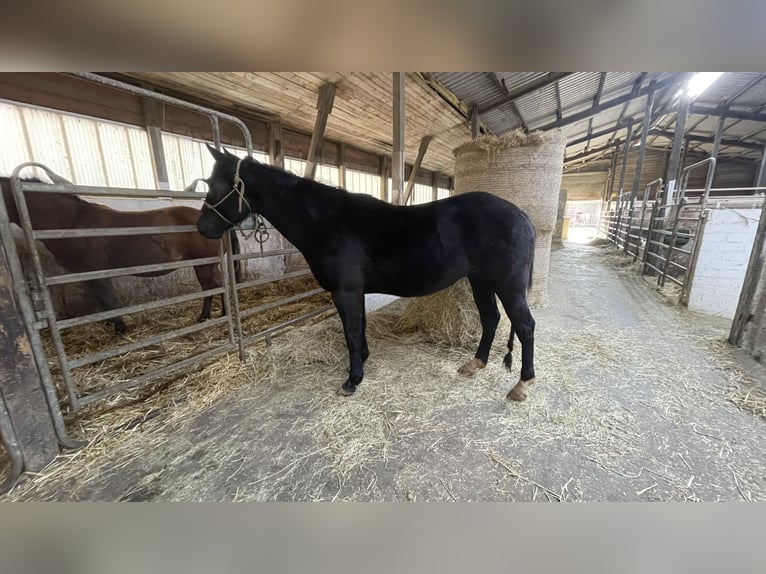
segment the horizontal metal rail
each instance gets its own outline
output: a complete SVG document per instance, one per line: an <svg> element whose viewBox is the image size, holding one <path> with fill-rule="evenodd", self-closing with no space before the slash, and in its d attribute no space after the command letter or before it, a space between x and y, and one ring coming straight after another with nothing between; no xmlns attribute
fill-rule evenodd
<svg viewBox="0 0 766 574"><path fill-rule="evenodd" d="M37 182L21 180L18 187L25 192L54 193L65 193L98 197L102 196L109 197L143 198L156 199L187 199L203 201L206 195L200 192L191 192L149 189L129 188L116 188L101 186L86 186L70 184Z"/></svg>
<svg viewBox="0 0 766 574"><path fill-rule="evenodd" d="M184 295L177 296L141 304L132 305L63 320L57 322L59 329L63 329L101 321L123 315L129 315L134 313L152 310L207 297L225 293L224 287L220 287Z"/></svg>
<svg viewBox="0 0 766 574"><path fill-rule="evenodd" d="M245 253L238 254L233 257L233 261L237 261L264 258L273 256L286 255L300 252L295 248L288 248L261 252Z"/></svg>
<svg viewBox="0 0 766 574"><path fill-rule="evenodd" d="M33 232L34 239L79 238L116 236L128 236L139 235L198 232L196 226L192 225L173 225L171 226L120 227L108 228L81 228L37 230Z"/></svg>
<svg viewBox="0 0 766 574"><path fill-rule="evenodd" d="M267 338L274 333L285 328L324 313L335 309L335 305L327 305L301 316L268 328L255 334L249 336L244 339L244 344L249 344L260 338L266 337Z"/></svg>
<svg viewBox="0 0 766 574"><path fill-rule="evenodd" d="M239 291L240 290L275 282L304 276L311 275L311 270L302 270L299 271L288 273L281 276L274 277L274 276L264 278L236 284Z"/></svg>
<svg viewBox="0 0 766 574"><path fill-rule="evenodd" d="M324 290L320 288L275 301L273 302L261 305L241 311L240 314L243 319L264 311L316 295L324 292Z"/></svg>
<svg viewBox="0 0 766 574"><path fill-rule="evenodd" d="M69 368L73 369L108 359L133 351L164 342L168 340L194 333L204 329L223 324L228 321L228 317L224 316L215 319L181 328L170 331L129 344L113 348L100 352L74 359L67 362Z"/></svg>
<svg viewBox="0 0 766 574"><path fill-rule="evenodd" d="M141 385L153 379L160 378L225 353L232 351L234 347L229 343L222 345L155 370L144 374L102 390L92 393L80 397L80 404L83 406Z"/></svg>
<svg viewBox="0 0 766 574"><path fill-rule="evenodd" d="M169 271L181 268L212 264L221 262L218 256L203 258L177 261L173 262L127 267L117 268L99 271L83 272L51 276L46 278L46 283L51 286L56 285L79 282L97 279L108 278L126 275L135 275L149 273L153 273L159 271Z"/></svg>

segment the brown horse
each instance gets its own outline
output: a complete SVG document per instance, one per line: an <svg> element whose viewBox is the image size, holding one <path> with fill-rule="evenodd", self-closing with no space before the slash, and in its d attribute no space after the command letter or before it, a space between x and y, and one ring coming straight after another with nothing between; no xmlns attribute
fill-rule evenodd
<svg viewBox="0 0 766 574"><path fill-rule="evenodd" d="M83 272L211 257L218 255L218 241L207 239L195 232L148 235L54 239L41 240L60 265L71 272ZM194 225L199 217L199 210L185 206L173 206L147 211L121 211L87 201L75 195L62 193L26 192L25 196L33 228L37 230L56 229ZM116 309L119 304L110 278L88 280L84 284L98 304L106 310ZM202 290L221 287L221 271L217 263L194 266L194 271ZM2 177L0 181L3 196L11 223L21 224L8 177ZM209 319L213 296L204 297L199 323ZM115 333L122 334L127 330L123 319L119 316L107 321L114 324ZM155 272L135 274L142 277L155 277L170 273L174 270L163 270ZM239 244L235 231L230 234L233 254L239 253ZM237 276L239 280L239 265L236 261Z"/></svg>

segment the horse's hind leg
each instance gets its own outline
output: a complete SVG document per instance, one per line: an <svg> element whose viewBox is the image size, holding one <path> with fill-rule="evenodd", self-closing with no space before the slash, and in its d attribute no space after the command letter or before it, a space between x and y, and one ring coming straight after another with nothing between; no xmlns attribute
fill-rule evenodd
<svg viewBox="0 0 766 574"><path fill-rule="evenodd" d="M509 351L504 360L505 365L509 370L512 362L511 358L514 330L522 346L522 360L520 381L506 394L508 399L519 401L525 400L528 395L528 386L533 383L535 378L534 361L534 335L535 323L526 301L526 289L522 287L517 289L504 289L498 290L498 295L512 323L512 329L508 345Z"/></svg>
<svg viewBox="0 0 766 574"><path fill-rule="evenodd" d="M458 372L466 376L471 376L486 366L500 316L498 311L494 291L488 283L474 277L469 277L472 289L474 300L479 312L482 329L482 336L477 350L474 359L461 366Z"/></svg>
<svg viewBox="0 0 766 574"><path fill-rule="evenodd" d="M111 310L118 307L117 297L114 291L112 283L110 279L96 279L85 283L86 287L97 302L104 310ZM123 335L126 331L126 326L121 316L105 320L107 324L112 324L116 334Z"/></svg>

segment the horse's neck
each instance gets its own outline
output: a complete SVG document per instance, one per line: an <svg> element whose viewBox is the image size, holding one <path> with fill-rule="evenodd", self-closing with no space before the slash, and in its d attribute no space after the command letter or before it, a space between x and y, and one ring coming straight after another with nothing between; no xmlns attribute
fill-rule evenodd
<svg viewBox="0 0 766 574"><path fill-rule="evenodd" d="M300 185L287 186L274 182L265 187L255 202L259 213L264 217L289 241L297 248L304 253L321 240L323 231L327 229L331 229L335 226L334 217L336 204L330 199L329 203L324 197L319 197L312 193L312 190Z"/></svg>

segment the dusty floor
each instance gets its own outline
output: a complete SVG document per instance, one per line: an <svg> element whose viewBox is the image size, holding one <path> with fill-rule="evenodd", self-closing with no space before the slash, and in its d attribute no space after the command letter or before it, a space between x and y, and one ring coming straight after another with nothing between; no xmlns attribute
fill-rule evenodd
<svg viewBox="0 0 766 574"><path fill-rule="evenodd" d="M371 353L365 381L350 400L333 395L345 374L346 360L336 319L328 320L321 334L314 326L292 332L311 339L305 350L297 348L266 369L244 368L236 392L189 416L164 425L160 417L89 449L99 449L95 456L82 451L64 457L39 476L20 484L7 498L19 500L416 500L539 500L629 501L634 500L766 500L766 423L758 414L741 409L734 401L747 378L766 381L765 369L723 345L729 322L697 315L669 304L607 248L571 244L552 253L548 306L533 311L537 322L537 382L525 404L508 403L503 397L518 376L518 345L513 378L501 368L504 340L496 338L490 366L472 379L461 378L454 372L471 353L427 344L415 336L392 342L370 337ZM429 364L431 376L419 378L410 365ZM268 363L270 351L261 349L251 359Z"/></svg>

